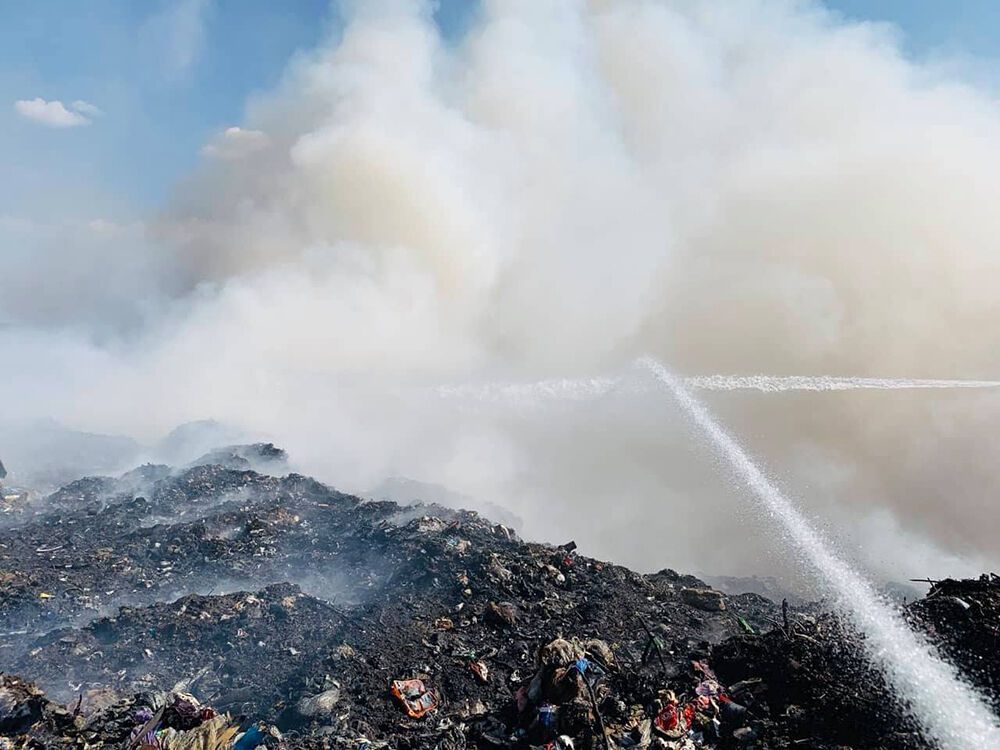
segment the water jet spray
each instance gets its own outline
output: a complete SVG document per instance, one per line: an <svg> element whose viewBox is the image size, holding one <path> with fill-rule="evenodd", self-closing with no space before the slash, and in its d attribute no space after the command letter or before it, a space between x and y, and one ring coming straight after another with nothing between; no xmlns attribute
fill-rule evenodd
<svg viewBox="0 0 1000 750"><path fill-rule="evenodd" d="M686 389L714 391L755 391L763 393L779 393L799 391L824 392L859 390L999 389L1000 381L988 380L881 378L822 375L818 376L715 375L677 377ZM492 383L481 385L442 386L436 389L438 396L468 398L479 401L516 403L540 400L582 401L605 395L615 390L646 391L648 387L623 377L591 377L587 378L558 378L526 383Z"/></svg>
<svg viewBox="0 0 1000 750"><path fill-rule="evenodd" d="M896 612L882 600L871 584L831 550L829 545L740 445L715 419L704 404L693 397L682 379L673 375L657 360L646 358L639 361L674 398L683 411L707 436L716 450L727 460L736 478L747 485L765 512L781 526L800 554L810 565L836 597L836 602L857 629L864 634L863 644L868 658L881 669L903 703L928 737L940 747L949 750L977 750L1000 747L1000 723L976 691L964 682L954 667L942 660L932 645L912 630Z"/></svg>

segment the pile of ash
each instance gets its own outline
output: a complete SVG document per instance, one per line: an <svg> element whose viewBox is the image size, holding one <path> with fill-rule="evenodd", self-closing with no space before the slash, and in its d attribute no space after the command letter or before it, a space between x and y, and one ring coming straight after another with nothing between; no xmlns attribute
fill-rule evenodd
<svg viewBox="0 0 1000 750"><path fill-rule="evenodd" d="M557 546L523 542L512 530L467 511L360 500L300 475L268 476L245 467L246 451L230 448L183 470L148 465L117 478L87 478L65 486L0 531L0 657L0 747L180 747L389 748L656 748L925 747L882 680L859 659L855 634L812 607L782 607L757 594L727 595L671 569L647 576L579 554L573 542ZM970 679L995 695L998 582L940 582L928 598L910 605L912 620L933 633L970 671Z"/></svg>

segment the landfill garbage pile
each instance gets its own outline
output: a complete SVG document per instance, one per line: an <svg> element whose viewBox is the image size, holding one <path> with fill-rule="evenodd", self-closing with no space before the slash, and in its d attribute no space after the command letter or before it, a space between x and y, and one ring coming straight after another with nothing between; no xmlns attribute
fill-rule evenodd
<svg viewBox="0 0 1000 750"><path fill-rule="evenodd" d="M754 718L742 731L759 736L763 747L805 747L821 749L864 748L895 750L926 747L915 726L896 705L882 675L868 665L862 657L857 635L833 615L795 617L787 628L776 628L758 637L735 637L713 649L712 664L720 681L725 684Z"/></svg>
<svg viewBox="0 0 1000 750"><path fill-rule="evenodd" d="M890 750L927 747L912 721L902 713L883 677L862 659L858 635L831 613L815 616L794 612L787 623L758 637L736 637L714 648L711 662L721 681L752 693L744 702L757 707L753 712L764 719L760 728L767 728L768 742L778 747L875 748ZM978 687L996 712L1000 709L1000 578L992 574L973 580L946 580L934 582L926 596L904 607L904 614L914 627L926 633L969 683Z"/></svg>
<svg viewBox="0 0 1000 750"><path fill-rule="evenodd" d="M246 467L264 460L281 467L285 455L273 447L236 447L214 452L184 469L148 465L117 478L83 478L36 503L0 534L0 747L147 748L441 748L738 748L835 747L847 725L868 724L872 732L858 735L852 747L922 747L879 679L857 658L858 649L836 619L799 607L784 608L756 594L727 595L671 569L647 576L581 555L572 541L558 546L523 542L512 530L469 511L360 500L300 475L268 476ZM914 619L972 654L993 647L984 634L998 623L995 598L962 591L973 626L952 628L953 610L923 602L911 605Z"/></svg>
<svg viewBox="0 0 1000 750"><path fill-rule="evenodd" d="M110 747L145 750L251 750L281 736L276 729L217 712L213 708L202 705L192 694L163 692L140 695L86 711L81 700L71 708L50 701L40 689L14 676L0 674L0 748L93 748Z"/></svg>
<svg viewBox="0 0 1000 750"><path fill-rule="evenodd" d="M931 638L964 675L970 676L992 701L993 709L1000 714L1000 575L986 574L977 579L961 580L948 579L931 582L931 589L925 597L912 603L907 612L914 624L927 632Z"/></svg>

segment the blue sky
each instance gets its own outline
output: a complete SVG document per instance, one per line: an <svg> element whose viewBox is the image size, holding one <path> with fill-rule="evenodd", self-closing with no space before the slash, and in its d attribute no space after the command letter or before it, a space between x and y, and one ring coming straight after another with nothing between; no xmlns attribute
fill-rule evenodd
<svg viewBox="0 0 1000 750"><path fill-rule="evenodd" d="M967 56L989 58L995 58L1000 50L997 33L1000 28L1000 4L993 0L828 0L825 4L853 19L888 21L898 26L904 34L903 40L904 50L917 57L930 56Z"/></svg>
<svg viewBox="0 0 1000 750"><path fill-rule="evenodd" d="M240 121L247 98L274 85L292 54L313 47L337 22L328 0L86 0L8 0L0 5L0 184L0 216L40 220L39 212L70 221L99 217L125 222L161 205L178 179L198 164L200 149L213 134ZM992 0L829 0L828 5L850 18L889 21L902 29L905 50L914 57L955 56L991 59L997 55L1000 5ZM454 36L475 10L475 0L443 0L436 17L448 36ZM15 108L15 101L61 101L64 112L35 112L35 120ZM51 120L90 123L79 127L52 127Z"/></svg>

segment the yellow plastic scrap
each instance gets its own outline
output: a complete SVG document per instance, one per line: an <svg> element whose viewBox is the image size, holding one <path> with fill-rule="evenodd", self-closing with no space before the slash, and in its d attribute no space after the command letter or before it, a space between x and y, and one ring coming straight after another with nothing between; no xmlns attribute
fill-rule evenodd
<svg viewBox="0 0 1000 750"><path fill-rule="evenodd" d="M38 595L40 599L50 599L54 598L54 595L50 593L46 592L40 592L39 595Z"/></svg>
<svg viewBox="0 0 1000 750"><path fill-rule="evenodd" d="M239 729L238 725L233 725L224 731L219 735L218 744L219 747L226 747L237 733Z"/></svg>
<svg viewBox="0 0 1000 750"><path fill-rule="evenodd" d="M178 733L172 737L164 746L167 750L217 750L227 747L232 738L236 734L238 726L229 726L230 719L228 715L222 714L207 720L196 728Z"/></svg>

